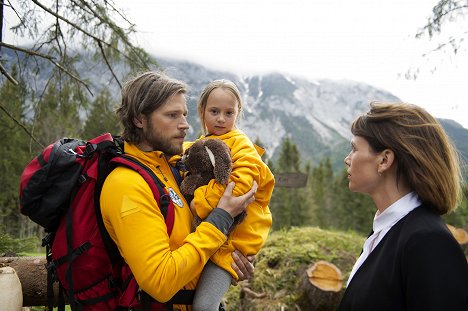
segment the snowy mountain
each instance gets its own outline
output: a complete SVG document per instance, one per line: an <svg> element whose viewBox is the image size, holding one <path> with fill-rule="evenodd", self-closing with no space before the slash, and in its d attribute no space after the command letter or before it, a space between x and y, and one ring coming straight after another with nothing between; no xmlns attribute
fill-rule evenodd
<svg viewBox="0 0 468 311"><path fill-rule="evenodd" d="M160 66L171 76L186 82L189 86L188 99L190 128L188 139L193 140L201 134L196 108L198 96L207 83L216 79L228 79L233 81L239 88L244 99L244 114L239 126L254 141L258 140L266 150L266 157L276 160L279 156L281 143L284 137L289 137L297 146L301 154L301 163L306 164L309 160L314 166L325 156L330 157L335 168L343 168L343 159L350 149L350 135L349 126L354 119L368 109L370 101L399 101L398 97L386 91L364 83L346 80L331 80L323 79L313 81L294 76L277 73L249 76L241 76L230 72L214 70L192 62L165 58L155 56ZM120 101L120 90L109 75L104 75L108 70L104 64L94 64L89 57L84 56L79 60L83 67L82 78L91 82L91 88L94 94L98 94L102 88L109 88L116 102ZM452 120L440 120L461 153L463 158L468 159L468 130ZM40 90L45 84L51 69L49 63L42 61L43 69L37 72L24 71L25 76ZM18 57L13 53L8 51L1 56L7 67L16 62ZM121 78L128 70L123 66L117 66L116 71ZM89 68L88 64L93 64L93 68Z"/></svg>
<svg viewBox="0 0 468 311"><path fill-rule="evenodd" d="M393 101L399 101L397 97L387 92L362 83L347 81L320 80L310 81L301 78L275 73L263 75L241 77L231 73L211 70L202 66L187 62L170 60L158 58L158 62L172 76L187 82L191 86L188 94L189 100L189 122L192 126L188 139L193 139L200 133L200 127L197 116L196 107L197 98L206 84L215 79L230 79L238 86L245 102L244 115L239 127L254 141L258 139L266 150L268 156L275 159L279 156L281 140L288 135L300 150L303 165L309 160L316 164L325 156L331 157L335 165L343 166L342 160L349 151L349 141L351 137L349 127L354 118L368 109L370 100Z"/></svg>

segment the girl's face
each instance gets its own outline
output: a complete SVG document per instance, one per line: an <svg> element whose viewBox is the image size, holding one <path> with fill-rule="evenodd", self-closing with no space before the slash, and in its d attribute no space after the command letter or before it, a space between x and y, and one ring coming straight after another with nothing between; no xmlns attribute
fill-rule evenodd
<svg viewBox="0 0 468 311"><path fill-rule="evenodd" d="M209 94L206 104L204 114L204 121L208 134L218 135L216 136L222 135L234 129L236 121L239 111L237 102L234 96L228 91L221 88L216 88Z"/></svg>
<svg viewBox="0 0 468 311"><path fill-rule="evenodd" d="M379 187L382 178L379 178L378 169L381 157L380 158L380 153L374 152L365 138L357 136L354 136L351 141L352 149L351 151L344 160L345 164L348 166L347 173L348 171L349 189L352 191L371 195L375 193Z"/></svg>

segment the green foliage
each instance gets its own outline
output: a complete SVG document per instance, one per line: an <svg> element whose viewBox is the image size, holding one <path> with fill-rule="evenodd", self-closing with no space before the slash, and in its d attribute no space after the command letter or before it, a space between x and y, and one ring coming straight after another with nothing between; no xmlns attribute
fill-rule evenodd
<svg viewBox="0 0 468 311"><path fill-rule="evenodd" d="M283 172L300 172L300 154L296 146L289 137L285 137L282 142L281 148L281 152L278 161L278 171Z"/></svg>
<svg viewBox="0 0 468 311"><path fill-rule="evenodd" d="M19 177L29 158L29 152L28 148L29 144L28 138L24 130L16 124L25 119L26 109L25 99L27 94L23 81L18 79L21 84L15 86L7 82L0 86L0 103L3 111L8 113L0 112L0 133L2 133L2 146L0 150L0 189L0 232L7 232L12 234L19 231L18 212L18 203ZM16 69L14 68L12 75L16 78Z"/></svg>
<svg viewBox="0 0 468 311"><path fill-rule="evenodd" d="M334 181L333 188L334 189L332 198L333 202L333 209L334 221L330 223L328 227L333 227L342 230L352 230L364 235L368 234L372 228L373 220L376 208L373 202L369 196L359 193L354 193L349 190L347 174L346 170L344 170L339 174L337 175Z"/></svg>
<svg viewBox="0 0 468 311"><path fill-rule="evenodd" d="M74 87L75 82L62 76L58 73L56 73L47 88L43 97L36 106L33 124L34 134L39 141L44 145L48 145L65 136L72 137L78 136L81 125L79 114L79 108L88 106L88 102L81 89Z"/></svg>
<svg viewBox="0 0 468 311"><path fill-rule="evenodd" d="M310 212L311 205L306 201L306 192L304 189L290 188L282 188L276 187L270 202L270 207L273 217L273 229L277 230L278 229L289 228L293 226L301 226L310 224L311 213ZM296 146L289 138L285 138L282 143L280 156L276 167L278 172L300 172L300 155Z"/></svg>
<svg viewBox="0 0 468 311"><path fill-rule="evenodd" d="M317 206L316 215L318 225L322 227L328 227L329 223L334 219L332 208L333 208L332 203L333 199L331 195L335 195L333 190L333 171L330 160L328 157L322 160L317 166L313 168L310 177L309 186L311 190L311 194Z"/></svg>
<svg viewBox="0 0 468 311"><path fill-rule="evenodd" d="M248 310L294 310L294 304L298 297L298 290L300 281L305 269L312 264L320 260L326 261L335 265L341 270L344 282L346 281L364 242L364 237L352 232L342 232L326 230L315 227L308 227L300 228L294 227L289 230L281 230L273 232L269 237L265 245L256 257L254 278L250 281L249 288L258 293L265 293L266 297L256 300L254 304L249 306ZM228 310L240 310L239 289L232 286L226 297Z"/></svg>
<svg viewBox="0 0 468 311"><path fill-rule="evenodd" d="M97 136L105 132L109 132L115 135L119 134L121 132L121 128L119 119L115 111L116 104L113 101L109 91L104 89L97 97L93 103L90 114L86 121L83 132L84 133L80 136L85 139L89 139Z"/></svg>
<svg viewBox="0 0 468 311"><path fill-rule="evenodd" d="M444 216L444 221L445 219L446 223L450 224L456 227L468 229L468 184L465 183L462 188L463 195L462 196L462 201L456 210L452 213Z"/></svg>
<svg viewBox="0 0 468 311"><path fill-rule="evenodd" d="M18 254L26 252L30 252L34 251L37 243L37 237L31 237L23 239L14 238L7 234L0 233L0 255L7 253L11 253Z"/></svg>

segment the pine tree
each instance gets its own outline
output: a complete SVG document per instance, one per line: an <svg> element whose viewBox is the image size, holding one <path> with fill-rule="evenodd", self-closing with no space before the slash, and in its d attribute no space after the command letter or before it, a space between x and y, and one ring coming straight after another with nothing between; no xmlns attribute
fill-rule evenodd
<svg viewBox="0 0 468 311"><path fill-rule="evenodd" d="M117 135L121 132L121 127L119 119L115 111L116 103L114 103L110 94L108 90L103 90L97 97L93 103L90 114L86 121L82 136L83 139L89 139L97 136L104 133L108 132L112 134Z"/></svg>
<svg viewBox="0 0 468 311"><path fill-rule="evenodd" d="M328 228L335 217L332 204L333 196L335 195L332 190L334 176L330 158L326 157L320 161L319 165L312 169L311 180L309 183L313 200L317 206L315 215L319 226L323 228Z"/></svg>
<svg viewBox="0 0 468 311"><path fill-rule="evenodd" d="M33 132L35 137L44 145L48 145L65 136L70 137L78 137L82 129L82 123L79 116L80 107L85 107L88 105L87 100L82 91L82 90L73 86L74 82L69 79L65 79L58 73L53 78L53 82L49 84L43 97L36 108L33 123Z"/></svg>
<svg viewBox="0 0 468 311"><path fill-rule="evenodd" d="M287 229L293 226L301 226L310 224L310 215L309 210L310 206L306 202L304 189L290 188L284 188L276 187L270 202L270 207L273 217L273 229ZM300 172L300 155L296 145L288 138L285 138L282 143L280 155L274 172L282 173L287 172Z"/></svg>
<svg viewBox="0 0 468 311"><path fill-rule="evenodd" d="M18 79L20 85L14 86L6 80L0 87L0 101L1 109L6 113L0 113L0 131L2 134L2 146L0 149L0 217L0 232L7 233L13 236L17 236L21 228L20 224L19 205L18 195L20 176L24 167L29 160L28 137L26 133L15 121L24 122L26 115L26 89L23 81ZM17 79L17 72L15 67L12 71L12 76Z"/></svg>
<svg viewBox="0 0 468 311"><path fill-rule="evenodd" d="M360 233L363 235L367 235L372 228L373 219L375 214L376 208L370 197L364 194L359 193L355 193L349 190L348 185L347 171L344 169L341 173L337 174L332 187L333 194L332 199L333 212L334 216L333 220L330 224L330 226L341 230L352 230Z"/></svg>

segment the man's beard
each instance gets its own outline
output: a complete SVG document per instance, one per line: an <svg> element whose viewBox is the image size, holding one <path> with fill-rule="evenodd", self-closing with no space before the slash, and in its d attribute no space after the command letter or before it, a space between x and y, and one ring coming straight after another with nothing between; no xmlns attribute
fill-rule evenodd
<svg viewBox="0 0 468 311"><path fill-rule="evenodd" d="M149 122L147 131L143 130L143 134L144 138L148 144L152 147L154 151L159 150L157 151L162 151L165 155L170 156L181 154L183 150L182 144L175 144L171 143L171 137L166 137L163 131L157 130L155 131L153 127L152 122Z"/></svg>

